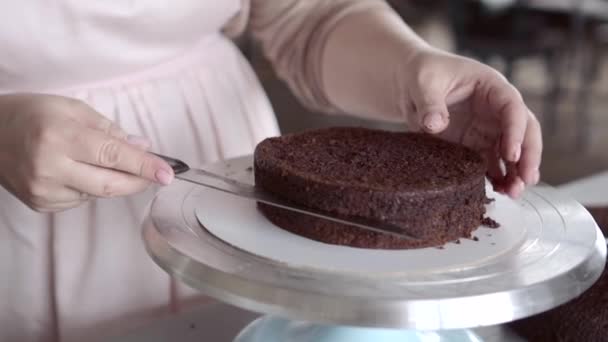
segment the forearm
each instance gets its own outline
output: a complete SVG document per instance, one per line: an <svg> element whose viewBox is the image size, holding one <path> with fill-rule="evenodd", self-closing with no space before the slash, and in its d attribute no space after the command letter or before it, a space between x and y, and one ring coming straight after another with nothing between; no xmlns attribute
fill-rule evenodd
<svg viewBox="0 0 608 342"><path fill-rule="evenodd" d="M408 92L403 83L404 76L412 70L407 70L408 60L412 59L418 52L431 47L412 31L394 11L385 8L375 10L355 13L344 18L337 24L327 39L323 52L321 71L324 92L329 101L344 112L370 118L394 121L403 121L402 115L405 111L399 107L402 103L402 92Z"/></svg>

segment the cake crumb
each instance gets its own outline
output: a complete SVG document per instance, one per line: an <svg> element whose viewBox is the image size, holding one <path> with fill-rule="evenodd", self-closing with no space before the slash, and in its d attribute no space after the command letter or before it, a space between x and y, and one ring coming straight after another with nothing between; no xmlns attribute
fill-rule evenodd
<svg viewBox="0 0 608 342"><path fill-rule="evenodd" d="M474 236L473 239L475 241L479 241L479 238L476 236Z"/></svg>
<svg viewBox="0 0 608 342"><path fill-rule="evenodd" d="M196 327L197 326L193 323L191 323L189 327L191 328L189 329L195 329Z"/></svg>
<svg viewBox="0 0 608 342"><path fill-rule="evenodd" d="M494 246L496 244L493 242L490 244Z"/></svg>
<svg viewBox="0 0 608 342"><path fill-rule="evenodd" d="M253 168L254 167L250 166L246 168L247 173L248 172L252 172L253 170Z"/></svg>
<svg viewBox="0 0 608 342"><path fill-rule="evenodd" d="M460 240L456 240L455 242L454 240L454 243L459 244L461 244L461 241Z"/></svg>
<svg viewBox="0 0 608 342"><path fill-rule="evenodd" d="M500 224L491 218L487 217L484 217L482 220L482 225L486 226L486 227L495 229L500 227Z"/></svg>
<svg viewBox="0 0 608 342"><path fill-rule="evenodd" d="M484 201L484 204L489 204L495 201L495 199L494 198L490 198L486 197Z"/></svg>

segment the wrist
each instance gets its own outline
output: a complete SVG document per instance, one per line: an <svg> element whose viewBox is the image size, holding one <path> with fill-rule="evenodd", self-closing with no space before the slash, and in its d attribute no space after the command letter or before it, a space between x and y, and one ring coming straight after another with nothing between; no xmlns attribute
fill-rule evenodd
<svg viewBox="0 0 608 342"><path fill-rule="evenodd" d="M322 63L322 79L324 92L331 103L346 113L378 119L394 121L403 121L398 105L400 85L406 75L412 72L410 65L420 56L436 50L409 28L393 10L382 8L354 13L342 19L336 26L327 40Z"/></svg>

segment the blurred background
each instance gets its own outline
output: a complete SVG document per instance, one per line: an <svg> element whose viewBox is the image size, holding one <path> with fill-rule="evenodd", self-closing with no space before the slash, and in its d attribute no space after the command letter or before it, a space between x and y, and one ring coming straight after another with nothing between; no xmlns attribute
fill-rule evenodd
<svg viewBox="0 0 608 342"><path fill-rule="evenodd" d="M388 1L411 27L434 46L471 57L491 65L499 70L519 88L527 103L538 116L543 128L545 148L541 170L542 181L556 185L608 169L608 79L604 55L608 54L608 0L392 0ZM269 95L283 133L333 125L352 125L392 129L398 127L346 117L311 113L300 105L282 82L278 80L256 46L245 40L244 48Z"/></svg>

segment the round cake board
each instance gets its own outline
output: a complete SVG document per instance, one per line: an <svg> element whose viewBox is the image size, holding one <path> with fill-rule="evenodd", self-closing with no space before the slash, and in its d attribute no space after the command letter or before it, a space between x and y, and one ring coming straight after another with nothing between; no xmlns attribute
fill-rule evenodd
<svg viewBox="0 0 608 342"><path fill-rule="evenodd" d="M443 247L412 250L370 250L330 245L302 238L273 226L257 211L255 202L242 199L184 182L177 182L159 193L152 203L143 231L148 252L159 265L179 279L213 297L236 306L301 322L359 327L432 331L469 328L504 323L548 310L576 297L594 283L603 270L606 256L606 245L602 235L589 213L577 202L561 196L552 187L542 186L527 191L521 200L513 201L501 195L488 193L497 200L488 206L488 215L502 224L499 229L480 228L473 233L478 241L461 239L460 244L449 243ZM252 183L251 157L247 156L204 167L208 170Z"/></svg>
<svg viewBox="0 0 608 342"><path fill-rule="evenodd" d="M308 268L327 272L352 273L362 276L373 277L439 273L476 268L512 253L516 253L527 239L537 239L540 233L539 217L526 210L522 210L522 204L513 201L503 195L496 194L488 186L487 193L496 200L488 206L488 216L500 223L501 227L497 229L482 227L475 230L472 237L460 239L442 246L417 249L390 250L357 248L327 244L299 236L275 226L258 211L255 202L209 189L200 190L201 205L195 211L199 223L215 236L238 249L297 268Z"/></svg>

